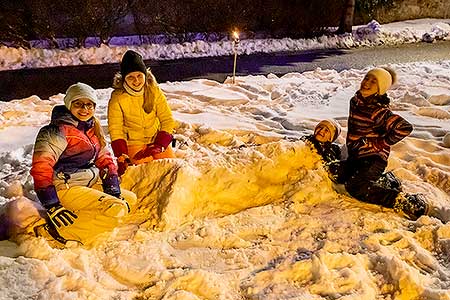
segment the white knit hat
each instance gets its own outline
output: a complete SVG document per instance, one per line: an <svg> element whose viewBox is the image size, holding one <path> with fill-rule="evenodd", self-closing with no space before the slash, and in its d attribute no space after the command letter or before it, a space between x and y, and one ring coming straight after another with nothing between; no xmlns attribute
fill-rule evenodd
<svg viewBox="0 0 450 300"><path fill-rule="evenodd" d="M378 94L380 95L384 95L391 86L394 82L395 84L396 75L394 70L386 68L374 68L367 73L367 75L372 75L377 79L378 85Z"/></svg>
<svg viewBox="0 0 450 300"><path fill-rule="evenodd" d="M337 121L333 119L327 119L319 122L316 126L314 132L315 135L316 133L316 132L319 128L319 127L323 126L327 127L330 132L332 136L332 140L329 142L333 142L337 139L341 132L341 127Z"/></svg>
<svg viewBox="0 0 450 300"><path fill-rule="evenodd" d="M64 103L66 107L66 108L70 110L71 104L74 101L82 98L86 98L90 100L94 103L97 103L98 99L96 93L96 91L90 86L86 84L78 82L78 83L72 85L67 89L66 94L64 98Z"/></svg>

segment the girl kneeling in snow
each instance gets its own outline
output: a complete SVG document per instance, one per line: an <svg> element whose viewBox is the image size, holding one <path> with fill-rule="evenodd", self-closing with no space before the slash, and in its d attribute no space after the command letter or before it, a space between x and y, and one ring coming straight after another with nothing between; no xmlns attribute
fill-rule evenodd
<svg viewBox="0 0 450 300"><path fill-rule="evenodd" d="M120 64L120 73L116 74L113 86L114 90L108 105L108 124L113 150L118 162L118 171L120 176L124 173L129 164L138 164L148 162L154 159L169 158L175 157L170 145L173 138L172 134L175 124L171 110L164 95L151 72L146 67L141 55L129 49L124 55Z"/></svg>
<svg viewBox="0 0 450 300"><path fill-rule="evenodd" d="M369 71L362 80L360 88L350 102L350 108L348 120L348 130L346 142L349 155L346 164L346 177L345 186L350 195L362 201L381 205L388 208L392 208L404 214L409 218L416 219L422 215L427 214L429 210L429 206L422 195L402 193L399 186L391 186L380 184L380 180L385 170L390 152L390 147L409 135L413 131L413 126L400 116L391 111L389 105L390 101L386 92L395 81L396 75L393 70L386 68L376 68Z"/></svg>
<svg viewBox="0 0 450 300"><path fill-rule="evenodd" d="M106 144L99 120L94 115L97 98L94 88L82 83L78 83L69 87L64 98L64 106L57 106L53 108L50 124L45 126L39 131L35 143L31 171L37 196L46 210L48 215L47 230L55 237L55 230L64 240L73 240L85 243L92 240L97 234L111 230L118 225L119 218L127 214L130 206L136 203L136 195L132 192L120 189L117 170L112 157L106 148ZM100 176L101 184L97 182Z"/></svg>

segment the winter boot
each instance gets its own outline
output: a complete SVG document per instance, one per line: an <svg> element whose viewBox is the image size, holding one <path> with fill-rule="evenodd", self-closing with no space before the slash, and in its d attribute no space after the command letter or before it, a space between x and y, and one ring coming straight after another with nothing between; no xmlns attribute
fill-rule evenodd
<svg viewBox="0 0 450 300"><path fill-rule="evenodd" d="M401 189L401 183L394 174L394 173L390 171L385 173L384 173L377 181L376 183L381 186L390 189L392 189L400 191Z"/></svg>
<svg viewBox="0 0 450 300"><path fill-rule="evenodd" d="M400 192L395 200L394 207L393 207L395 211L400 213L404 215L407 219L415 220L429 211L429 206L424 196L420 194L409 194Z"/></svg>
<svg viewBox="0 0 450 300"><path fill-rule="evenodd" d="M393 172L390 171L383 174L383 175L386 179L390 188L393 189L401 190L401 183L398 179Z"/></svg>

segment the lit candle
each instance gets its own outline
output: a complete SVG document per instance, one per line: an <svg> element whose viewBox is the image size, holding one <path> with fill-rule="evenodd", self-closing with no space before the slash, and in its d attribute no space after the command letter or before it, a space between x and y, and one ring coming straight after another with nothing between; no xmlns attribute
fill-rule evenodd
<svg viewBox="0 0 450 300"><path fill-rule="evenodd" d="M237 59L237 49L239 42L239 33L238 31L234 31L233 34L233 47L234 57L233 72L232 83L235 84L235 78Z"/></svg>

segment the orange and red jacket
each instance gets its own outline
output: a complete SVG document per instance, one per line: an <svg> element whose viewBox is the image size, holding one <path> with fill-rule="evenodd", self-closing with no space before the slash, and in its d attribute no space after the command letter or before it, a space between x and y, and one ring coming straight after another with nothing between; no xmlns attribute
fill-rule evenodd
<svg viewBox="0 0 450 300"><path fill-rule="evenodd" d="M39 199L44 206L49 206L59 202L56 192L61 181L75 185L92 186L98 180L99 174L99 170L108 170L109 177L113 176L117 176L117 168L109 151L105 148L101 149L99 140L95 134L92 119L85 122L76 119L65 106L55 106L52 112L51 123L41 128L37 136L34 148L32 163L31 174L34 180L34 187ZM85 179L77 174L91 174ZM76 178L84 180L73 180Z"/></svg>

